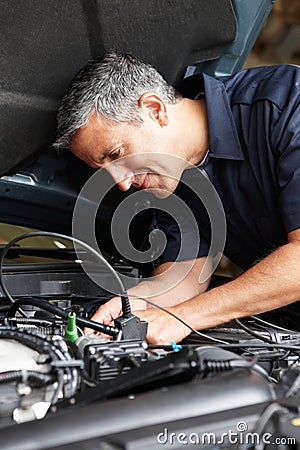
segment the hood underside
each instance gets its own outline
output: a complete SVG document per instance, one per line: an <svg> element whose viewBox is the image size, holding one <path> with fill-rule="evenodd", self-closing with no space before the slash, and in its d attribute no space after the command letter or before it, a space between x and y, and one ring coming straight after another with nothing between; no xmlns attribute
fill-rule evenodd
<svg viewBox="0 0 300 450"><path fill-rule="evenodd" d="M176 84L182 77L187 66L206 60L218 57L224 47L234 39L236 34L236 20L230 0L190 0L184 3L180 0L165 1L155 0L96 0L92 1L78 0L22 0L15 2L4 0L1 4L1 59L1 127L0 176L14 172L30 163L44 149L49 147L55 138L56 112L60 100L72 78L87 61L111 49L128 52L154 65L170 83Z"/></svg>
<svg viewBox="0 0 300 450"><path fill-rule="evenodd" d="M1 50L0 65L1 74L0 95L1 102L0 115L1 132L0 149L0 221L45 230L70 232L72 212L78 193L90 174L86 165L72 156L68 150L59 158L51 147L56 135L56 113L61 99L73 77L88 60L100 56L111 49L131 53L157 68L168 82L176 86L184 77L202 71L212 75L228 75L241 68L257 36L273 6L274 0L188 0L184 2L179 0L21 0L14 2L3 0L1 4L0 27ZM121 195L115 192L115 205Z"/></svg>

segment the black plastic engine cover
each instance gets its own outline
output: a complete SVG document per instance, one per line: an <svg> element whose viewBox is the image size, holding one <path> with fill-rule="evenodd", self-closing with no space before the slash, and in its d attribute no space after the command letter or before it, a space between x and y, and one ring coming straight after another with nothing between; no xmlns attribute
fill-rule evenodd
<svg viewBox="0 0 300 450"><path fill-rule="evenodd" d="M116 399L79 408L75 405L41 421L19 424L17 434L14 427L1 429L1 450L30 450L57 449L69 448L68 444L76 445L77 449L102 448L88 445L88 441L96 439L98 444L103 441L113 443L117 434L130 434L130 441L138 440L138 445L129 448L146 448L153 449L158 448L157 434L164 431L165 426L171 430L176 429L179 433L181 429L203 423L212 415L219 414L223 422L228 413L232 414L234 410L262 404L273 400L275 396L271 385L258 374L245 370L238 370L210 379L200 380L168 387L126 398ZM217 416L214 416L214 426L216 431ZM145 446L140 442L143 435L145 440ZM236 415L234 421L231 425L236 425Z"/></svg>

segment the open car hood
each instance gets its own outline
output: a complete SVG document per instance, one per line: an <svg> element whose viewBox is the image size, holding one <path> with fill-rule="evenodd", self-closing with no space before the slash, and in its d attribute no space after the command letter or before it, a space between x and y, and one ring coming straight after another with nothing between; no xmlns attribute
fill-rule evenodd
<svg viewBox="0 0 300 450"><path fill-rule="evenodd" d="M268 327L256 317L246 322L248 329L219 328L207 331L206 336L190 335L181 349L177 344L150 350L142 337L119 340L108 340L96 335L80 337L74 341L68 312L76 312L78 324L83 327L87 316L108 296L85 275L71 251L54 250L55 258L45 249L10 247L11 264L1 268L0 313L0 408L1 450L93 450L105 450L175 448L224 448L239 448L228 437L239 435L241 448L262 448L256 438L262 434L271 446L277 436L293 436L293 446L299 439L299 333L288 329ZM241 68L273 5L273 0L78 0L2 0L1 5L1 88L0 195L0 221L48 231L71 235L73 210L79 192L92 171L68 151L59 156L50 148L55 136L57 107L71 79L86 62L112 48L129 52L154 65L175 86L186 76L203 71L213 76L228 75ZM110 237L106 233L114 209L126 194L115 190L98 211L102 242L111 250ZM20 256L46 255L55 262L15 264ZM128 264L120 268L136 280L140 275ZM3 280L11 295L18 299L6 304ZM99 275L108 279L107 271Z"/></svg>
<svg viewBox="0 0 300 450"><path fill-rule="evenodd" d="M16 3L5 0L1 3L1 91L0 191L0 221L41 229L70 233L72 212L77 194L91 172L67 152L59 158L51 148L56 133L56 113L60 100L72 78L87 61L111 49L129 52L154 65L170 83L175 85L185 76L202 70L212 75L230 74L241 68L262 26L272 7L273 0L190 0L183 3L179 0L166 1L114 0L96 0L91 2L76 0L39 0L21 0Z"/></svg>

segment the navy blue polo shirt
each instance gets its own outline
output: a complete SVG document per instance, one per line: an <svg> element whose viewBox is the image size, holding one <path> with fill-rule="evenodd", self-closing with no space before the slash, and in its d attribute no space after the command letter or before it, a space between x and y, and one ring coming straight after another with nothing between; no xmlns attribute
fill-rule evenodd
<svg viewBox="0 0 300 450"><path fill-rule="evenodd" d="M206 100L209 132L209 149L203 167L218 193L224 208L227 228L224 254L244 270L281 245L287 243L287 233L300 227L300 67L292 65L280 65L247 69L229 77L221 77L216 79L204 74L199 74L185 79L179 89L183 96L194 99L203 94ZM158 226L165 232L168 239L166 248L159 262L174 261L177 257L180 240L178 230L170 218L159 211L157 215ZM209 220L204 219L203 206L192 201L192 208L196 216L201 236L201 240L196 256L204 256L208 254L210 235ZM187 248L183 259L195 256L192 241L191 251ZM186 192L180 192L180 186L177 191L182 198L189 202L191 195Z"/></svg>

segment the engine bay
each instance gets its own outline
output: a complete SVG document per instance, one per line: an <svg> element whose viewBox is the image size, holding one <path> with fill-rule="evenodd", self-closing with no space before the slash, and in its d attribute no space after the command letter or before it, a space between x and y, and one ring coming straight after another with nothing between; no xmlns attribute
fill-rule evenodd
<svg viewBox="0 0 300 450"><path fill-rule="evenodd" d="M72 246L51 246L40 244L21 246L19 236L6 244L0 232L0 450L145 450L195 448L257 450L273 448L296 449L300 440L300 379L299 368L300 332L298 308L272 315L245 318L208 330L194 330L182 343L151 346L146 341L147 324L131 313L125 291L146 275L142 268L118 258L109 232L113 212L124 198L125 192L112 192L104 205L97 206L96 231L107 262L93 251L93 265L101 263L96 275L98 284L88 277L80 265L87 256L88 244L79 251ZM72 216L79 192L92 174L91 170L68 151L58 156L51 148L55 138L57 109L71 79L85 63L112 48L131 53L153 64L171 85L177 85L184 77L203 72L213 76L234 74L242 67L274 4L274 0L245 1L237 0L192 0L183 6L181 1L142 2L72 1L21 0L17 2L2 1L2 90L1 174L0 187L2 224L49 231L48 237L60 244L61 234L72 235ZM129 284L122 287L123 313L111 328L88 320L100 305L109 300L121 282L116 274L125 274ZM137 222L132 233L134 247L143 247L148 221L139 217L140 205L136 206ZM122 240L125 227L120 220L116 225ZM84 327L94 328L96 334L84 335ZM213 275L213 283L226 282ZM153 257L145 273L151 273ZM84 214L78 222L90 221Z"/></svg>
<svg viewBox="0 0 300 450"><path fill-rule="evenodd" d="M263 435L268 431L274 436L284 436L286 444L283 448L295 448L298 427L288 428L298 415L300 376L299 354L300 350L300 333L281 324L272 323L261 317L252 316L212 329L199 331L195 330L180 344L150 345L146 342L147 324L131 313L125 290L122 299L123 315L115 321L114 328L88 320L98 306L110 298L109 293L99 292L77 265L56 263L53 267L45 264L44 271L39 267L38 285L24 283L25 271L33 279L35 269L30 264L20 265L19 270L12 270L11 263L3 264L6 253L11 259L22 253L30 253L28 248L15 245L19 237L3 247L0 262L2 299L0 326L1 383L0 424L4 438L1 448L37 448L89 448L80 446L94 437L86 432L91 419L83 418L77 425L81 437L75 439L69 432L70 420L81 411L94 411L99 424L94 435L98 442L110 442L116 434L128 443L112 448L131 448L129 442L141 439L140 433L146 428L140 423L139 410L149 427L149 448L159 448L158 436L168 444L167 448L174 448L174 442L167 439L162 424L170 424L178 430L189 428L197 419L197 425L214 434L214 446L207 442L207 448L221 448L222 436L244 418L249 433ZM52 423L61 430L52 443L48 441L42 445L38 435L42 437L49 427ZM116 269L127 274L136 269L116 260L111 266L111 278ZM120 414L120 424L111 435L110 427L100 427L103 420L107 423L110 413L114 424ZM37 440L26 447L23 434L32 435L33 429ZM95 328L96 334L84 335L84 327ZM261 421L270 409L274 411L261 427ZM72 249L59 257L71 260ZM125 419L127 431L131 430L130 439L121 425ZM233 441L227 436L228 449ZM21 428L23 437L17 433ZM44 256L44 251L35 250ZM120 403L116 410L115 402Z"/></svg>

